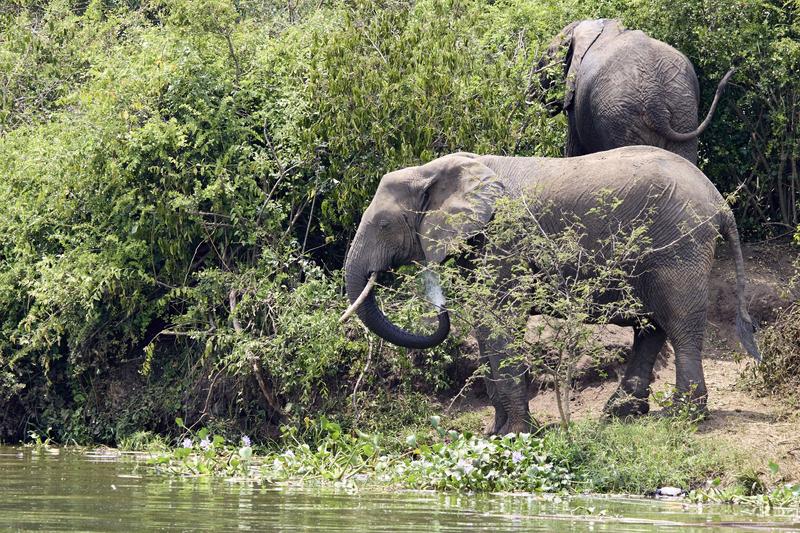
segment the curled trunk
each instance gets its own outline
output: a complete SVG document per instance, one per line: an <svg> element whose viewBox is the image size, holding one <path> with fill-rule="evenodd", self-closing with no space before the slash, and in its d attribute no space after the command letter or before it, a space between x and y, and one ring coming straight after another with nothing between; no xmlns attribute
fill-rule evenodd
<svg viewBox="0 0 800 533"><path fill-rule="evenodd" d="M450 325L448 312L442 308L437 316L438 326L436 331L430 335L418 335L405 330L392 323L379 308L375 300L374 293L370 292L358 308L356 312L361 321L374 333L390 343L407 348L418 349L426 349L436 346L445 340L449 333ZM352 303L358 298L367 283L370 273L354 265L349 260L346 269L346 289L348 298Z"/></svg>

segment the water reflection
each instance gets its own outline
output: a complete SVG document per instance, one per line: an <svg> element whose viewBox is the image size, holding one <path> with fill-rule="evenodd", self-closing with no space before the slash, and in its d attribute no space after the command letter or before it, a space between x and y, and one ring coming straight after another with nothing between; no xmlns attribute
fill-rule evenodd
<svg viewBox="0 0 800 533"><path fill-rule="evenodd" d="M152 476L146 468L137 467L135 460L112 451L33 453L30 449L0 448L0 526L24 530L119 531L142 530L217 531L242 530L269 531L407 531L412 532L491 531L712 531L734 527L800 531L799 511L785 511L766 515L753 509L724 506L698 506L636 498L545 498L529 495L478 495L425 492L362 492L355 494L236 483L207 479L181 479Z"/></svg>

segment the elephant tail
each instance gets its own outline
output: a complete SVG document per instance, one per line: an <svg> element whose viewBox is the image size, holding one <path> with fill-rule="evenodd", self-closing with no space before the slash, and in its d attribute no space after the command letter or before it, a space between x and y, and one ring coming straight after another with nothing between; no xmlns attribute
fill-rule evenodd
<svg viewBox="0 0 800 533"><path fill-rule="evenodd" d="M656 130L668 140L675 142L683 142L691 140L703 133L710 123L712 119L720 98L731 77L736 70L733 66L724 76L717 86L714 98L707 114L703 121L694 131L683 133L677 132L672 129L668 122Z"/></svg>
<svg viewBox="0 0 800 533"><path fill-rule="evenodd" d="M757 361L761 361L761 355L756 344L754 333L755 329L751 318L748 312L745 294L746 279L743 258L739 236L734 217L730 209L724 205L720 232L728 243L735 262L737 308L736 326L737 334L745 350Z"/></svg>

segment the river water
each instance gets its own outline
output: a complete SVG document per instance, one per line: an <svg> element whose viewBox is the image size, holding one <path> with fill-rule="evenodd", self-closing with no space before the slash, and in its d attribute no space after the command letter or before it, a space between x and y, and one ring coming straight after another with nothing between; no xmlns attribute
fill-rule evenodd
<svg viewBox="0 0 800 533"><path fill-rule="evenodd" d="M483 531L719 531L733 528L767 530L800 530L800 511L781 511L768 514L744 507L687 505L678 501L666 502L640 498L583 497L566 499L524 495L473 495L449 493L311 490L230 482L221 480L156 476L134 458L113 452L84 452L57 450L39 452L24 448L0 447L0 528L15 530L73 531L221 531L244 530L267 531L336 531L359 532L397 531L420 532Z"/></svg>

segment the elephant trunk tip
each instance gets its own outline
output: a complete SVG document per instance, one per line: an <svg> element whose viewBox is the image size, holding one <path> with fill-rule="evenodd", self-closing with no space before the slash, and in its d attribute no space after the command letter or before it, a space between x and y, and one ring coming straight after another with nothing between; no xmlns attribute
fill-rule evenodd
<svg viewBox="0 0 800 533"><path fill-rule="evenodd" d="M431 303L441 310L444 310L445 300L437 274L429 270L425 270L422 275L426 293Z"/></svg>

